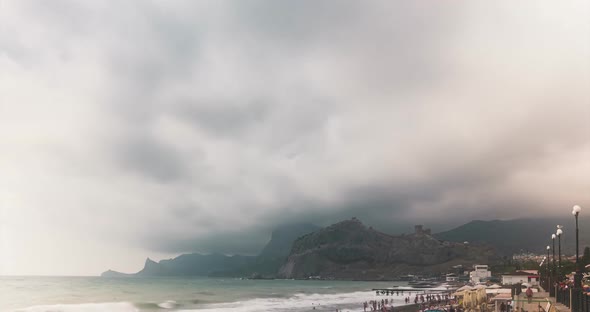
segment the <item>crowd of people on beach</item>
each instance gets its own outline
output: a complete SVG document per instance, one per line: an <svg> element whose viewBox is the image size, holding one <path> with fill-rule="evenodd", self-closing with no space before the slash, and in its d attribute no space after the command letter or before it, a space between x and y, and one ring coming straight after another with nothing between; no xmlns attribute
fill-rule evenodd
<svg viewBox="0 0 590 312"><path fill-rule="evenodd" d="M365 312L370 311L379 311L386 312L393 311L393 300L390 301L388 298L384 299L380 300L382 301L376 300L365 301L363 304L363 308Z"/></svg>
<svg viewBox="0 0 590 312"><path fill-rule="evenodd" d="M452 303L450 302L454 302L454 298L450 298L448 294L443 295L437 294L436 295L432 294L427 294L426 296L422 294L421 296L416 295L414 299L414 303L416 304L420 303L422 304L426 303L435 304L443 304L448 305ZM406 298L406 303L409 303L409 297Z"/></svg>
<svg viewBox="0 0 590 312"><path fill-rule="evenodd" d="M416 294L412 301L411 296L404 297L404 301L406 305L412 303L419 304L420 311L436 308L450 312L461 312L453 307L457 303L454 297L451 297L447 294ZM394 311L393 300L386 298L379 300L372 300L363 302L363 312L377 311L388 312ZM450 306L450 310L446 308Z"/></svg>

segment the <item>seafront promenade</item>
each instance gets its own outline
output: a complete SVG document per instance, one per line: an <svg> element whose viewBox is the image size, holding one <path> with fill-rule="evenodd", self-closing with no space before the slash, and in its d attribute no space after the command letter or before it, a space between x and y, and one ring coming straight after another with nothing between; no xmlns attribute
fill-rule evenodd
<svg viewBox="0 0 590 312"><path fill-rule="evenodd" d="M567 307L562 304L555 302L555 298L548 295L550 294L542 289L540 291L533 294L533 298L531 303L528 303L526 296L523 292L518 296L518 300L515 308L515 312L536 312L540 311L549 312L574 312ZM410 305L395 307L394 312L414 312L419 311L419 305ZM547 303L551 303L549 311L546 310L548 306Z"/></svg>
<svg viewBox="0 0 590 312"><path fill-rule="evenodd" d="M525 293L521 293L518 297L518 301L515 306L516 306L518 312L535 312L540 311L551 312L572 312L569 308L560 303L556 303L554 297L550 297L549 293L544 290L540 287L540 291L533 294L533 298L531 303L528 303ZM551 308L547 311L548 304L549 302Z"/></svg>
<svg viewBox="0 0 590 312"><path fill-rule="evenodd" d="M560 303L557 303L554 297L550 297L549 293L540 287L539 291L534 293L531 302L529 304L524 292L518 295L514 303L514 312L536 312L540 311L547 312L574 312L566 306ZM414 312L419 311L421 305L411 304L410 305L395 307L394 311L399 312Z"/></svg>

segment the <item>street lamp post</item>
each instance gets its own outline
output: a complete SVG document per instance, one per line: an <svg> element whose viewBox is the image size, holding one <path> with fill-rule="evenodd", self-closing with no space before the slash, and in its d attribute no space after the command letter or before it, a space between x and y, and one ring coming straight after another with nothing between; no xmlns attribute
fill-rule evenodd
<svg viewBox="0 0 590 312"><path fill-rule="evenodd" d="M556 275L557 270L556 267L555 248L555 242L556 234L552 234L551 238L552 240L552 272L554 284L557 280ZM551 287L553 288L550 289L554 290L554 295L556 295L556 288Z"/></svg>
<svg viewBox="0 0 590 312"><path fill-rule="evenodd" d="M558 282L561 281L561 236L563 233L563 232L560 225L556 226L558 227L556 234L558 238L558 258L557 277L558 278L557 280Z"/></svg>
<svg viewBox="0 0 590 312"><path fill-rule="evenodd" d="M575 205L572 210L572 214L573 214L575 218L576 228L576 271L574 277L574 283L573 290L575 290L575 298L573 295L572 298L571 307L574 312L580 310L581 303L580 300L581 299L580 294L580 290L582 279L582 273L580 268L579 257L579 235L578 220L578 216L581 211L581 206Z"/></svg>
<svg viewBox="0 0 590 312"><path fill-rule="evenodd" d="M546 265L547 279L547 289L551 289L551 276L549 262L550 256L549 254L550 246L548 246L546 247L547 251L547 261Z"/></svg>
<svg viewBox="0 0 590 312"><path fill-rule="evenodd" d="M556 235L554 234L553 233L551 237L552 239L552 258L553 274L556 274L557 270L556 264L555 249L555 243ZM555 281L555 278L554 279Z"/></svg>
<svg viewBox="0 0 590 312"><path fill-rule="evenodd" d="M578 288L581 286L582 272L581 267L580 269L579 254L579 237L578 218L579 214L581 211L581 207L577 205L576 205L574 206L573 207L572 214L573 214L575 218L576 228L576 272L574 278L574 288Z"/></svg>

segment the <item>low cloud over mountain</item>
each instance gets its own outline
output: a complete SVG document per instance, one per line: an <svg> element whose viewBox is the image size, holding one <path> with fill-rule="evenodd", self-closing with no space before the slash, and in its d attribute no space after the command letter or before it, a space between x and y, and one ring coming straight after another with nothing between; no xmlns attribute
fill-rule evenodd
<svg viewBox="0 0 590 312"><path fill-rule="evenodd" d="M132 272L148 254L164 257L185 252L258 253L278 223L307 222L323 225L356 216L386 232L407 231L409 224L426 223L440 231L473 219L502 219L530 216L567 216L574 203L589 207L590 160L590 79L588 2L560 3L549 1L472 1L426 3L411 1L227 1L83 2L66 0L48 3L37 1L3 1L0 5L0 183L0 214L1 274L96 274L105 267ZM78 255L64 263L74 249Z"/></svg>

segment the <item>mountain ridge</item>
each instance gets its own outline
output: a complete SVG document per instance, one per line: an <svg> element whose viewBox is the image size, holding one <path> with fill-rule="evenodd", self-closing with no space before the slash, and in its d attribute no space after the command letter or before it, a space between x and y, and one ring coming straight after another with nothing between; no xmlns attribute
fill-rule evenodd
<svg viewBox="0 0 590 312"><path fill-rule="evenodd" d="M143 269L136 273L129 274L108 270L100 275L106 277L133 277L170 275L177 276L226 276L264 278L275 278L287 262L288 258L293 252L298 253L302 247L300 240L310 239L318 230L333 229L333 225L323 228L309 224L292 224L279 227L273 231L268 242L257 256L229 256L217 254L206 255L200 254L184 254L172 259L164 260L157 262L147 258ZM526 218L508 220L474 220L446 231L433 234L425 232L419 235L427 235L437 241L447 241L451 243L461 243L468 242L472 246L487 246L494 247L499 256L507 257L513 254L528 251L545 254L546 246L551 244L550 235L555 232L556 224L565 224L564 234L562 238L562 252L567 253L572 253L575 245L574 233L569 226L570 219ZM410 237L417 233L409 234L393 235L377 231L370 227L346 220L353 231L365 231L379 240L390 240L396 237ZM396 270L401 271L407 266L408 273L420 255L414 254L406 264L397 257ZM589 245L590 240L581 230L580 243L580 250ZM339 253L343 260L351 255Z"/></svg>
<svg viewBox="0 0 590 312"><path fill-rule="evenodd" d="M555 233L557 224L565 225L564 232L561 241L563 252L570 253L575 250L575 231L570 230L575 226L570 225L574 220L560 219L530 218L518 218L520 219L502 220L474 220L452 229L434 234L434 236L440 239L456 242L461 242L466 241L476 243L486 243L495 246L500 253L507 255L524 252L545 253L547 245L552 245L551 234ZM580 239L581 250L586 246L590 245L590 239L581 232ZM558 243L556 239L556 247Z"/></svg>
<svg viewBox="0 0 590 312"><path fill-rule="evenodd" d="M324 279L387 280L393 279L400 275L411 273L426 273L439 274L447 271L452 267L459 264L468 266L479 263L494 263L498 260L492 247L484 246L474 246L467 244L442 241L432 236L429 230L417 225L413 234L395 236L380 232L364 225L358 219L352 218L335 224L297 239L286 262L279 271L279 277L301 279L313 276L319 276Z"/></svg>

